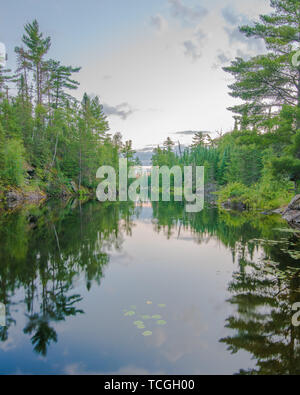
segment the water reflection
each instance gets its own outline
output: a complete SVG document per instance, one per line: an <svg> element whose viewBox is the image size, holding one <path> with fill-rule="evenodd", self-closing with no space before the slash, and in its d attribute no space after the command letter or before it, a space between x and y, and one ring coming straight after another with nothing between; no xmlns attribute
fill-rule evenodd
<svg viewBox="0 0 300 395"><path fill-rule="evenodd" d="M78 282L83 281L87 292L102 286L103 278L111 260L123 259L123 247L125 240L130 240L135 250L141 248L141 240L158 235L161 244L169 254L165 260L173 260L168 268L157 268L157 256L153 253L153 275L168 281L164 270L173 270L171 264L181 270L185 262L171 254L170 242L187 241L191 255L197 258L197 245L208 251L213 243L226 248L231 254L235 269L226 291L219 295L230 308L230 315L223 322L222 339L205 338L210 326L202 319L197 303L188 305L185 295L181 295L183 310L173 312L174 322L184 322L199 339L198 346L190 341L191 337L173 330L173 337L168 338L165 328L157 328L153 337L147 340L149 347L159 348L169 342L162 354L170 365L164 364L164 372L174 373L171 367L188 353L200 355L203 349L216 347L213 342L227 347L223 353L234 353L246 351L255 360L255 367L242 366L234 373L247 374L300 374L300 329L291 325L292 304L300 301L299 271L286 268L300 268L298 256L299 238L296 234L285 231L286 225L279 217L245 214L220 213L216 208L206 207L201 213L187 214L182 203L154 203L152 207L134 207L130 204L115 204L103 205L96 202L90 202L82 205L75 201L66 203L52 202L40 208L28 207L13 213L1 213L0 218L0 301L6 305L6 328L0 328L0 339L3 344L8 344L10 331L17 325L20 306L24 306L22 333L30 338L33 350L39 355L46 356L51 346L60 342L56 324L85 314L84 301ZM123 291L117 301L128 298L132 290L120 276L121 269L116 270L116 283ZM143 279L141 269L138 265L132 273L142 282L135 285L137 294L146 288L150 279ZM166 296L168 291L158 280L155 294ZM133 232L138 223L144 223L145 234L138 236ZM114 300L101 302L112 305L105 310L107 319L112 313ZM190 282L190 287L196 301L199 296L199 290ZM198 272L212 269L215 262L206 261L210 268L197 268ZM115 335L122 339L122 328L117 326ZM153 363L152 371L160 371L161 366ZM222 263L224 253L220 249L219 263ZM125 258L132 264L134 259L129 255ZM278 277L278 270L287 274ZM195 355L193 364L200 363ZM162 356L156 355L161 362ZM115 358L122 358L116 353Z"/></svg>
<svg viewBox="0 0 300 395"><path fill-rule="evenodd" d="M233 260L238 262L239 271L233 273L233 279L230 283L228 289L232 296L227 302L235 307L236 313L226 319L226 327L234 331L233 335L219 340L228 346L228 351L235 354L242 349L250 353L256 362L256 368L245 371L241 369L239 374L270 374L293 375L300 374L300 329L292 326L293 304L300 301L300 262L292 256L297 256L300 246L298 233L288 232L287 225L276 216L267 217L245 213L241 214L225 212L218 214L217 210L212 209L203 211L191 217L186 214L182 206L157 204L154 208L154 217L158 219L154 229L158 232L164 231L166 236L170 237L176 229L179 238L182 226L190 228L195 237L197 243L207 242L209 238L215 236L232 251ZM255 251L260 251L260 257L255 259ZM278 270L285 274L280 278ZM299 268L299 270L289 270L288 268Z"/></svg>
<svg viewBox="0 0 300 395"><path fill-rule="evenodd" d="M12 311L14 304L11 300L18 290L22 289L22 296L19 303L26 303L26 325L23 332L30 336L34 351L45 356L51 343L58 340L56 331L51 325L56 322L62 321L71 316L85 313L75 306L82 300L80 295L74 292L74 281L84 272L86 286L89 290L94 282L99 285L104 273L104 269L109 261L109 249L121 250L124 232L128 234L131 232L133 207L116 205L102 206L98 205L95 211L95 204L88 204L82 205L75 201L65 205L61 202L47 205L41 208L29 207L13 214L7 213L0 216L0 238L1 242L0 255L0 300L6 305L6 327L0 328L0 338L3 343L8 339L8 335L11 325L16 323Z"/></svg>
<svg viewBox="0 0 300 395"><path fill-rule="evenodd" d="M239 374L265 374L295 375L300 373L300 330L292 325L292 305L299 300L299 288L300 284L299 277L294 277L284 280L279 280L272 276L268 275L262 270L255 269L247 273L244 266L241 272L235 273L234 278L229 287L232 297L227 301L236 307L236 314L228 317L226 326L235 332L231 335L220 340L227 345L230 352L235 353L241 350L245 350L251 353L256 362L256 368L246 371L241 369Z"/></svg>

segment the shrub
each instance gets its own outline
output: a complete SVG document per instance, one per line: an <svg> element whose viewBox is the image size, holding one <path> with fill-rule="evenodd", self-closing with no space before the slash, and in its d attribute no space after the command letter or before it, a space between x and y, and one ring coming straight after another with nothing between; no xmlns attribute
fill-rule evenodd
<svg viewBox="0 0 300 395"><path fill-rule="evenodd" d="M16 186L21 186L24 184L25 174L25 170L24 163L25 165L24 152L24 146L19 140L13 139L8 141L7 141L3 155L4 168L1 173L2 179L11 185Z"/></svg>

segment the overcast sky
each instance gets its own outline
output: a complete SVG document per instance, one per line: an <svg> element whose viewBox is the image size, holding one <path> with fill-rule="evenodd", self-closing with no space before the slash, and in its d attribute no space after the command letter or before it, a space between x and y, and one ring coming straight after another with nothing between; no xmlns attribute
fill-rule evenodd
<svg viewBox="0 0 300 395"><path fill-rule="evenodd" d="M109 117L111 132L120 131L126 139L132 139L136 149L160 143L168 136L185 144L190 142L192 138L190 131L202 130L207 131L230 130L233 125L232 114L225 109L236 102L227 94L230 77L221 68L236 56L249 57L265 50L260 41L247 39L238 32L238 26L253 21L262 13L269 12L269 0L10 0L2 2L0 16L0 42L5 43L9 57L8 66L14 67L14 46L19 45L24 24L37 18L44 33L52 37L52 47L49 55L67 65L82 66L82 70L78 76L81 86L76 94L79 98L84 93L99 95Z"/></svg>

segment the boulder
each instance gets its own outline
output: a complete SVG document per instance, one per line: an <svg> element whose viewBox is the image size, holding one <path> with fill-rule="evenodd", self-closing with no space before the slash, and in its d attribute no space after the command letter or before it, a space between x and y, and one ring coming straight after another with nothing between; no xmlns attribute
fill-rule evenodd
<svg viewBox="0 0 300 395"><path fill-rule="evenodd" d="M40 191L36 191L26 192L16 190L12 190L5 193L5 199L6 205L10 208L14 208L21 205L25 203L38 203L41 201L45 200L47 197L44 193Z"/></svg>
<svg viewBox="0 0 300 395"><path fill-rule="evenodd" d="M73 181L71 181L70 184L72 188L73 192L77 193L78 191L78 189L76 183Z"/></svg>
<svg viewBox="0 0 300 395"><path fill-rule="evenodd" d="M232 200L228 199L227 201L222 203L222 207L229 210L239 211L243 211L247 209L246 205L244 203L234 200Z"/></svg>
<svg viewBox="0 0 300 395"><path fill-rule="evenodd" d="M283 216L283 218L289 222L294 223L299 223L300 225L300 211L296 210L288 210Z"/></svg>
<svg viewBox="0 0 300 395"><path fill-rule="evenodd" d="M292 200L288 206L284 211L282 214L283 219L284 219L290 224L295 226L300 227L300 195L296 195Z"/></svg>
<svg viewBox="0 0 300 395"><path fill-rule="evenodd" d="M288 209L287 207L286 211L293 210L300 210L300 194L299 194L295 196L292 200L288 206Z"/></svg>
<svg viewBox="0 0 300 395"><path fill-rule="evenodd" d="M287 209L287 206L281 208L279 208L275 210L272 210L271 213L283 215Z"/></svg>
<svg viewBox="0 0 300 395"><path fill-rule="evenodd" d="M18 193L14 191L10 191L6 193L6 201L9 202L16 202L23 201L23 197L22 194Z"/></svg>

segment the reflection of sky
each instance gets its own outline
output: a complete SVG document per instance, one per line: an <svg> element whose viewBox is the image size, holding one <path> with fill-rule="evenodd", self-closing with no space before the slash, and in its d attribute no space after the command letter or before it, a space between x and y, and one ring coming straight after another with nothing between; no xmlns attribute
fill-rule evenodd
<svg viewBox="0 0 300 395"><path fill-rule="evenodd" d="M126 236L121 252L112 251L110 263L106 269L100 286L93 284L92 289L88 292L83 278L79 280L73 291L83 296L83 300L76 307L83 310L86 314L68 318L55 326L58 336L58 343L50 346L47 358L42 358L33 353L29 337L22 332L25 324L23 308L18 306L17 325L11 328L10 339L0 347L0 364L2 372L33 373L65 373L69 374L84 373L153 374L163 373L178 374L235 373L241 368L250 368L253 364L245 353L240 352L233 357L218 340L228 334L224 327L226 319L233 310L226 302L228 298L227 287L236 266L232 263L231 252L227 250L214 239L200 245L193 240L189 240L190 235L188 231L181 230L181 239L177 239L177 232L168 240L163 233L158 234L154 232L154 225L137 219L132 236ZM122 309L130 309L130 305L135 305L139 314L161 315L168 325L160 327L153 321L146 322L146 328L153 332L153 336L143 337L140 332L133 324L137 317L124 317ZM148 218L150 211L144 208L140 218ZM165 308L158 307L158 304L166 304ZM16 300L21 300L20 295L16 295Z"/></svg>
<svg viewBox="0 0 300 395"><path fill-rule="evenodd" d="M148 203L137 202L136 204L137 206L136 210L139 221L147 222L151 222L153 217L153 211L151 202L149 206ZM136 219L136 216L135 217Z"/></svg>

